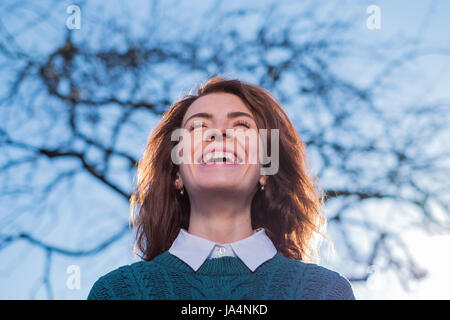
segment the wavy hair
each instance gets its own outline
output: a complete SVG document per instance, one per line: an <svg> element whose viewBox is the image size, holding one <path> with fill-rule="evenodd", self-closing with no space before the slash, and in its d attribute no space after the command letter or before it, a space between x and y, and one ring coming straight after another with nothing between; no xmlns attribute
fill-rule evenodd
<svg viewBox="0 0 450 320"><path fill-rule="evenodd" d="M278 100L266 90L256 85L233 79L227 79L221 76L215 76L199 86L195 95L194 90L174 103L164 115L149 137L144 153L138 164L136 188L130 199L130 214L132 223L136 227L135 254L142 253L141 258L148 261L169 249L181 228L189 229L190 202L187 194L181 195L174 186L178 166L171 161L171 151L178 141L171 141L171 135L174 130L181 127L182 120L188 108L196 99L211 93L230 93L239 97L253 114L258 128L267 129L268 150L270 150L270 129L279 129L279 169L276 174L268 176L264 191L258 190L251 202L251 222L253 229L263 227L279 252L286 257L306 261L318 258L318 244L314 235L321 235L326 238L321 229L326 226L326 217L321 215L324 197L314 179L310 178L305 146Z"/></svg>

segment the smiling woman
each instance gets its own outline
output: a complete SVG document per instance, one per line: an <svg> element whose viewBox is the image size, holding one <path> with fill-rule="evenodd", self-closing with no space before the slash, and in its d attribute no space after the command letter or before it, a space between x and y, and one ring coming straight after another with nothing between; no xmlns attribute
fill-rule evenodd
<svg viewBox="0 0 450 320"><path fill-rule="evenodd" d="M312 240L316 234L321 234L326 221L321 212L323 202L308 171L304 145L280 104L271 94L261 87L240 81L214 77L198 88L197 95L188 95L174 103L151 134L139 165L137 187L131 199L131 218L136 227L136 247L142 254L143 261L120 267L97 280L87 299L354 299L353 291L347 279L339 274L311 262L317 251ZM183 152L200 161L175 164L171 156L178 143L172 140L173 131L185 129L188 134L183 136ZM261 161L261 145L267 145L279 163L279 168L275 174L260 174L271 164ZM256 133L258 143L247 143L248 132L259 133L267 129L267 141ZM279 132L277 139L272 139L272 130ZM197 134L207 139L195 139Z"/></svg>

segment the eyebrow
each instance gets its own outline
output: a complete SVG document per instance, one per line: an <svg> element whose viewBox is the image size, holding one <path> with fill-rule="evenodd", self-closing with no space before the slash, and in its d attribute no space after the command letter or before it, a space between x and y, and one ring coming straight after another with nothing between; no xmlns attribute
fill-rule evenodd
<svg viewBox="0 0 450 320"><path fill-rule="evenodd" d="M231 112L227 113L227 118L232 119L232 118L236 118L242 116L248 117L254 120L252 116L249 114L245 112L237 111L233 112ZM197 113L189 117L185 122L183 126L184 127L189 120L194 117L199 117L209 119L213 118L213 115L209 113L201 112L202 113Z"/></svg>

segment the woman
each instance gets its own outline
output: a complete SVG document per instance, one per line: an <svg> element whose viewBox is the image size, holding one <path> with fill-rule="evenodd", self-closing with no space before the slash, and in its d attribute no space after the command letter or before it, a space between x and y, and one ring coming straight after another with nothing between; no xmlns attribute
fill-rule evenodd
<svg viewBox="0 0 450 320"><path fill-rule="evenodd" d="M139 213L133 221L136 227L136 244L142 255L143 261L121 267L97 279L89 294L89 299L355 299L350 283L341 275L311 262L317 251L314 247L314 235L319 234L326 221L320 214L323 201L316 191L314 182L309 178L304 146L279 102L261 87L236 80L214 77L199 87L196 95L190 94L179 100L168 110L149 138L144 155L139 164L137 188L131 199L131 214ZM257 132L258 143L250 143L245 135ZM270 164L262 160L267 150L271 150ZM258 133L266 129L267 139Z"/></svg>

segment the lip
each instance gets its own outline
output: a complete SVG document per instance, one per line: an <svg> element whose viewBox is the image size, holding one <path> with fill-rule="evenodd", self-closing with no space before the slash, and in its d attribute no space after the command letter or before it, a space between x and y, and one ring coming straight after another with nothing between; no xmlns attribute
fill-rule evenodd
<svg viewBox="0 0 450 320"><path fill-rule="evenodd" d="M214 163L207 163L209 164L203 163L201 163L200 166L206 168L210 168L231 167L235 167L240 166L240 164L228 163L218 163L212 162Z"/></svg>
<svg viewBox="0 0 450 320"><path fill-rule="evenodd" d="M199 160L202 166L236 166L240 165L240 163L234 164L220 163L204 164L203 161L203 157L207 154L213 152L217 151L215 150L220 150L220 148L212 147L214 148L208 149L203 153L201 158ZM242 162L242 160L239 156L238 158L237 152L232 150L228 149L224 146L222 149L222 152L226 152L234 154L235 158L239 159L238 160L238 162Z"/></svg>

